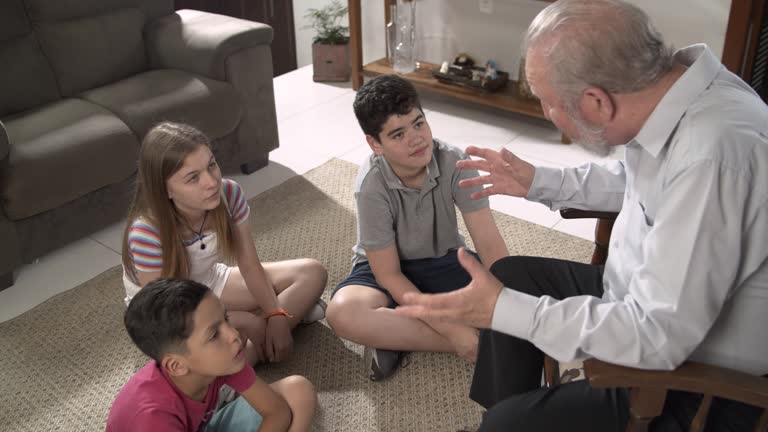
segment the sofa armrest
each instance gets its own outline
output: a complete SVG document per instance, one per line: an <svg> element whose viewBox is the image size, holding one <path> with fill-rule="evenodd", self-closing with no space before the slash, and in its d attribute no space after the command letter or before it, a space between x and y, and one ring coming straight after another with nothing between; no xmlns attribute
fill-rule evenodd
<svg viewBox="0 0 768 432"><path fill-rule="evenodd" d="M5 128L4 124L0 120L0 160L4 160L8 156L10 149L9 137Z"/></svg>
<svg viewBox="0 0 768 432"><path fill-rule="evenodd" d="M270 45L273 37L272 28L265 24L205 12L190 10L180 10L173 14L162 17L148 24L145 31L149 61L151 69L161 69L166 68L183 70L223 81L227 78L226 61L232 54L245 49L261 45Z"/></svg>

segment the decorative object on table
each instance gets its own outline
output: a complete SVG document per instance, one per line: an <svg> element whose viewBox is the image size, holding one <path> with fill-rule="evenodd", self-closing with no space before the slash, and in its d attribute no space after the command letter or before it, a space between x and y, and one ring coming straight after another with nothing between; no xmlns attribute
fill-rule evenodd
<svg viewBox="0 0 768 432"><path fill-rule="evenodd" d="M439 68L432 69L432 76L441 82L456 85L463 86L489 92L497 91L505 86L509 78L509 73L499 70L493 60L489 60L485 63L485 67L475 66L475 61L468 55L463 53L456 56L451 64L446 68L446 62Z"/></svg>
<svg viewBox="0 0 768 432"><path fill-rule="evenodd" d="M492 59L490 59L486 62L485 67L485 78L488 79L492 80L497 79L498 76L497 71L497 67L495 63Z"/></svg>
<svg viewBox="0 0 768 432"><path fill-rule="evenodd" d="M317 82L328 81L349 81L351 73L349 46L348 27L340 25L341 21L348 13L347 6L342 4L339 0L334 0L329 4L319 9L310 8L305 16L312 23L305 28L314 28L317 33L313 41L312 52L314 73L313 80Z"/></svg>
<svg viewBox="0 0 768 432"><path fill-rule="evenodd" d="M453 61L453 66L457 67L466 68L473 67L475 63L474 59L466 53L461 53L456 56Z"/></svg>
<svg viewBox="0 0 768 432"><path fill-rule="evenodd" d="M520 62L518 87L519 95L524 98L534 100L538 100L532 92L526 76L525 67L526 60L525 57L521 57Z"/></svg>
<svg viewBox="0 0 768 432"><path fill-rule="evenodd" d="M415 4L415 0L397 0L396 15L396 27L395 42L393 50L394 59L393 63L393 67L396 72L402 74L406 74L415 71L416 67L416 40L415 17L416 13Z"/></svg>

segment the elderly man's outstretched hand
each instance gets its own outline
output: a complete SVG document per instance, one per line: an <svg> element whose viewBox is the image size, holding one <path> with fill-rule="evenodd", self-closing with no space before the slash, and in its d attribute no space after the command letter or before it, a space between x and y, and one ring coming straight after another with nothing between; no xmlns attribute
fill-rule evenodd
<svg viewBox="0 0 768 432"><path fill-rule="evenodd" d="M459 187L471 187L481 185L490 185L472 195L473 200L496 194L502 194L519 197L526 197L533 181L535 170L534 166L518 157L511 152L505 149L498 151L471 146L466 149L466 154L482 158L474 160L467 159L457 161L456 167L460 169L475 169L489 173L485 175L480 175L476 177L460 181Z"/></svg>
<svg viewBox="0 0 768 432"><path fill-rule="evenodd" d="M396 309L397 313L428 321L448 321L478 328L490 328L494 310L499 294L503 287L502 283L497 279L476 259L463 248L458 251L458 260L472 278L470 284L459 290L443 294L433 294L409 293L405 295L403 304Z"/></svg>

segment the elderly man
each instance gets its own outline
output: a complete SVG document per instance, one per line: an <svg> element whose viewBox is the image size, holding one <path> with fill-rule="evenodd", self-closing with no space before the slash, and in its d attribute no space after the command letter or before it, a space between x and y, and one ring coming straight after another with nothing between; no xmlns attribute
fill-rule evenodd
<svg viewBox="0 0 768 432"><path fill-rule="evenodd" d="M625 161L565 169L535 167L505 150L467 149L478 160L458 162L460 168L476 168L489 174L463 181L463 186L490 185L476 195L506 194L540 202L555 210L564 207L621 212L615 224L606 267L533 257L507 257L493 264L490 274L464 251L459 257L474 279L465 289L442 295L411 294L399 312L424 319L447 319L484 329L470 397L488 408L481 431L622 431L629 415L626 389L592 389L585 380L550 388L540 388L543 352L559 360L590 357L639 368L673 369L689 358L762 376L768 371L768 312L768 108L744 82L726 70L704 44L672 52L641 9L619 0L560 0L539 13L526 35L527 77L547 117L575 141L603 155L625 144ZM701 396L684 393L671 393L662 416L654 420L651 430L687 430ZM708 418L711 430L749 430L757 415L756 408L717 399Z"/></svg>

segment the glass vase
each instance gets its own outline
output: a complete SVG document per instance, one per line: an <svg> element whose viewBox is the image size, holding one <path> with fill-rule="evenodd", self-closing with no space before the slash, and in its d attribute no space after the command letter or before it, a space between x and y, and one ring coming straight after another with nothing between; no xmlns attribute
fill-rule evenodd
<svg viewBox="0 0 768 432"><path fill-rule="evenodd" d="M397 24L396 26L397 14L397 10L396 5L397 4L393 3L389 5L390 16L389 21L386 25L386 40L387 60L390 66L394 66L394 48L396 44Z"/></svg>
<svg viewBox="0 0 768 432"><path fill-rule="evenodd" d="M393 67L396 72L402 74L406 74L415 71L416 67L416 39L415 20L416 12L414 0L397 0L396 17L395 23L396 27L395 38L395 42L393 50Z"/></svg>

